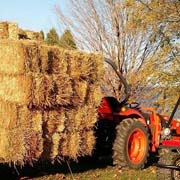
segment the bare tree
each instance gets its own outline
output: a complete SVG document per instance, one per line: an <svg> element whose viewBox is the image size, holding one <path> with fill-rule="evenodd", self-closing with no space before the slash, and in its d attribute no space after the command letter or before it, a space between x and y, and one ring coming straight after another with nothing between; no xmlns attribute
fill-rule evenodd
<svg viewBox="0 0 180 180"><path fill-rule="evenodd" d="M127 6L124 0L67 0L68 4L69 14L64 14L60 6L56 5L55 8L55 12L59 19L59 23L74 32L74 36L76 37L77 45L82 49L93 52L101 52L104 56L114 60L118 67L118 70L126 77L130 74L137 73L142 67L145 62L157 49L161 41L150 41L153 36L154 38L154 31L149 27L145 30L140 26L131 24L132 20L132 15L134 11L133 7ZM117 82L114 76L111 75L111 71L107 69L107 77L106 75L107 84L113 87L113 92L115 96L119 96L117 92L118 87L117 86Z"/></svg>

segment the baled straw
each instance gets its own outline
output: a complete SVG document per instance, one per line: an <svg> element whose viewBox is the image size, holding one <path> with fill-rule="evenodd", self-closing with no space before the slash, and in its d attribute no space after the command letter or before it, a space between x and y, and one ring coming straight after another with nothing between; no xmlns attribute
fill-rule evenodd
<svg viewBox="0 0 180 180"><path fill-rule="evenodd" d="M6 22L0 22L0 39L7 39L9 35L8 32L8 23Z"/></svg>
<svg viewBox="0 0 180 180"><path fill-rule="evenodd" d="M74 160L78 160L77 159L79 156L80 140L80 136L78 131L74 131L70 132L67 132L64 137L64 140L60 146L62 145L61 153L63 157L67 157Z"/></svg>
<svg viewBox="0 0 180 180"><path fill-rule="evenodd" d="M85 130L81 132L80 137L81 135L81 139L80 152L81 156L88 156L92 155L93 150L94 148L95 142L95 138L94 131L91 129L87 130Z"/></svg>
<svg viewBox="0 0 180 180"><path fill-rule="evenodd" d="M70 105L72 104L71 99L73 95L73 92L71 79L68 75L64 76L65 77L58 75L54 75L53 77L55 85L56 93L56 103L59 105L64 105L62 106Z"/></svg>
<svg viewBox="0 0 180 180"><path fill-rule="evenodd" d="M9 39L16 40L18 39L18 24L16 23L10 23L9 21L8 26Z"/></svg>
<svg viewBox="0 0 180 180"><path fill-rule="evenodd" d="M73 78L72 83L74 92L73 96L72 101L74 105L83 105L85 102L87 97L88 87L88 82L84 80L74 79Z"/></svg>
<svg viewBox="0 0 180 180"><path fill-rule="evenodd" d="M17 104L22 105L28 104L30 100L31 93L32 77L27 75L28 76L24 75L14 76L4 75L0 74L0 99L5 101L17 103Z"/></svg>

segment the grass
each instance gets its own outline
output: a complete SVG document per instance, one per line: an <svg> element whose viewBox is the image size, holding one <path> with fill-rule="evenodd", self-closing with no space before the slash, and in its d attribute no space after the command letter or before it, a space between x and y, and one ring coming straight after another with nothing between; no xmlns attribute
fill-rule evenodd
<svg viewBox="0 0 180 180"><path fill-rule="evenodd" d="M90 158L85 158L80 160L79 159L79 163L74 162L68 163L61 163L63 164L56 163L53 165L49 163L36 164L34 167L27 166L22 169L17 167L16 169L14 168L8 168L7 166L1 165L0 170L0 174L1 180L59 180L63 179L68 180L155 180L156 178L156 168L153 166L149 166L146 168L142 170L121 170L116 167L112 166L112 161L108 158L103 158L99 160Z"/></svg>

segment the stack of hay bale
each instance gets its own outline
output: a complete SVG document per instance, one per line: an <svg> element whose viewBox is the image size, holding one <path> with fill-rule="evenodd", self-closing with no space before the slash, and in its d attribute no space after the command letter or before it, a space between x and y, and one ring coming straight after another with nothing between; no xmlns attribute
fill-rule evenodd
<svg viewBox="0 0 180 180"><path fill-rule="evenodd" d="M17 40L18 38L18 25L17 23L5 22L0 22L0 39L8 39Z"/></svg>
<svg viewBox="0 0 180 180"><path fill-rule="evenodd" d="M8 22L4 21L3 21L1 22L0 23L0 39L9 39L13 40L24 39L34 40L41 41L43 40L42 34L40 32L36 32L28 30L24 30L20 29L19 28L17 23Z"/></svg>
<svg viewBox="0 0 180 180"><path fill-rule="evenodd" d="M95 141L93 131L93 127L96 121L97 112L96 111L102 97L100 86L100 82L103 70L102 58L100 55L81 53L83 52L65 50L55 47L43 45L35 41L9 40L0 40L0 130L0 162L12 162L22 164L25 162L32 162L39 159L46 160L53 160L65 157L76 160L80 156L91 155Z"/></svg>

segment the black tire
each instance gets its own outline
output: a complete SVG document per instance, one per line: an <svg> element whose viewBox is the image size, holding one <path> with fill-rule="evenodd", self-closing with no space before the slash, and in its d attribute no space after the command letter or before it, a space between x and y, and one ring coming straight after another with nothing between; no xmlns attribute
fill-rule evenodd
<svg viewBox="0 0 180 180"><path fill-rule="evenodd" d="M140 169L144 168L145 164L147 163L147 159L149 155L149 135L147 127L141 122L139 120L135 119L127 118L129 119L124 119L116 128L116 137L113 146L113 164L119 166L119 168L123 168ZM140 131L143 133L143 138L144 136L145 143L143 146L143 154L140 159L142 159L138 162L134 163L130 158L128 149L129 143L130 142L128 142L133 132L137 130Z"/></svg>
<svg viewBox="0 0 180 180"><path fill-rule="evenodd" d="M164 148L160 150L159 155L160 156L159 159L158 163L160 164L169 165L179 165L180 167L180 156L177 152L173 152L172 150L165 148ZM157 168L157 180L180 180L180 171L176 171L171 169L161 168Z"/></svg>

